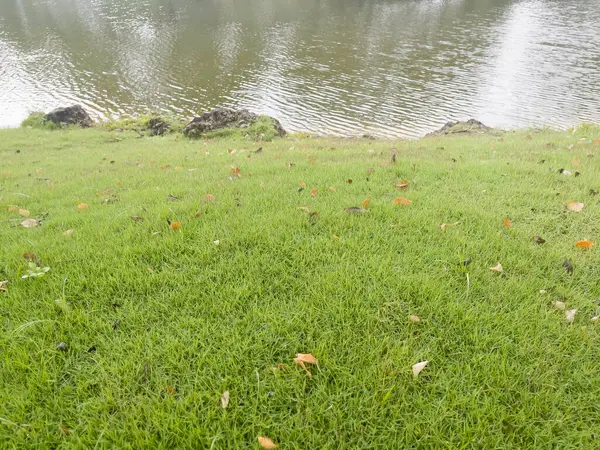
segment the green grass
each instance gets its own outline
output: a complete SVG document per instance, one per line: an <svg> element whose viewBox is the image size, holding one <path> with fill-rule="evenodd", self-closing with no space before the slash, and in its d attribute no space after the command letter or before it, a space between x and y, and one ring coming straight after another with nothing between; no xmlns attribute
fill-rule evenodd
<svg viewBox="0 0 600 450"><path fill-rule="evenodd" d="M9 279L8 292L0 292L0 440L3 448L142 448L258 448L257 435L267 435L286 449L395 448L561 448L600 448L600 323L590 320L600 313L600 197L589 191L600 186L600 128L589 127L570 132L518 132L499 137L455 138L395 141L287 138L261 144L242 139L188 140L179 135L137 139L137 133L69 129L50 132L32 129L0 131L0 280ZM33 253L50 271L40 279L20 279L29 266L22 254ZM297 352L314 354L319 361L310 378L292 360ZM11 204L29 210L43 225L26 230ZM550 304L557 299L579 310L572 325ZM343 208L357 206L370 197L369 213L349 215ZM586 203L582 213L568 212L565 206L570 199ZM417 379L412 376L411 365L424 360L431 361ZM587 238L599 244L591 250L576 249L575 242ZM228 410L219 408L220 395L227 390L232 394ZM394 206L398 195L414 201L411 206ZM397 192L393 185L406 178L409 190ZM171 231L166 220L182 222L181 231ZM500 261L505 270L501 275L488 270ZM565 258L573 262L572 276L562 266ZM390 164L390 148L397 148L397 164ZM231 177L231 167L240 167L241 177ZM532 236L540 235L548 242L539 246ZM571 170L572 177L556 173L560 168ZM411 313L421 317L420 324L409 321ZM442 232L439 224L459 222ZM215 196L215 202L203 202L207 193ZM504 218L511 218L512 228L503 227ZM312 217L298 207L319 213ZM56 350L63 341L68 350Z"/></svg>

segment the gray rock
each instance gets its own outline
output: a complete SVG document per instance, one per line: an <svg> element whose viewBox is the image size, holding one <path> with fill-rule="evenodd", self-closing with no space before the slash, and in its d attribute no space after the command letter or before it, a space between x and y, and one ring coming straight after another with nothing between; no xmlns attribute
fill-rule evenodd
<svg viewBox="0 0 600 450"><path fill-rule="evenodd" d="M466 121L448 122L440 129L427 135L427 137L432 137L448 135L480 135L485 134L498 135L502 133L501 131L487 126L475 119L470 119Z"/></svg>
<svg viewBox="0 0 600 450"><path fill-rule="evenodd" d="M149 120L147 126L151 136L161 136L170 130L169 124L158 117L154 117Z"/></svg>
<svg viewBox="0 0 600 450"><path fill-rule="evenodd" d="M68 107L58 108L47 114L44 118L45 121L50 121L60 125L66 124L69 125L78 125L82 127L88 127L92 126L93 122L91 118L81 105L75 105Z"/></svg>
<svg viewBox="0 0 600 450"><path fill-rule="evenodd" d="M209 112L206 112L201 116L195 118L183 129L183 134L189 137L199 137L204 133L216 130L230 128L247 128L257 121L259 116L247 110L235 110L224 108L216 108ZM272 122L274 128L278 136L284 136L286 133L279 121L273 118L269 118Z"/></svg>

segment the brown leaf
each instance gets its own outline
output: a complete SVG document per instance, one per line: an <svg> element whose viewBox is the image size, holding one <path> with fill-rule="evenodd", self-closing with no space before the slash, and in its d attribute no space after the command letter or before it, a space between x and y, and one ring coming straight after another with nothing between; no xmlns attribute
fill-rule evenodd
<svg viewBox="0 0 600 450"><path fill-rule="evenodd" d="M232 176L237 176L237 177L241 176L241 172L239 167L231 167L231 172Z"/></svg>
<svg viewBox="0 0 600 450"><path fill-rule="evenodd" d="M510 219L509 218L505 218L503 223L505 228L509 228L512 227L512 223Z"/></svg>
<svg viewBox="0 0 600 450"><path fill-rule="evenodd" d="M59 426L59 428L65 435L69 435L70 434L70 430L66 427L64 426Z"/></svg>
<svg viewBox="0 0 600 450"><path fill-rule="evenodd" d="M396 205L407 206L411 205L412 203L412 201L408 199L401 197L399 197L395 199L393 203Z"/></svg>
<svg viewBox="0 0 600 450"><path fill-rule="evenodd" d="M569 201L567 204L567 209L573 212L577 212L577 213L581 212L584 208L584 203L572 201Z"/></svg>
<svg viewBox="0 0 600 450"><path fill-rule="evenodd" d="M21 216L25 217L29 217L31 212L25 209L19 209L18 211Z"/></svg>
<svg viewBox="0 0 600 450"><path fill-rule="evenodd" d="M274 450L280 447L276 444L271 439L265 436L258 436L258 442L261 447L266 450Z"/></svg>
<svg viewBox="0 0 600 450"><path fill-rule="evenodd" d="M38 262L39 260L35 253L24 253L23 256L24 259L34 262Z"/></svg>
<svg viewBox="0 0 600 450"><path fill-rule="evenodd" d="M318 192L318 189L314 189L311 191L311 195L312 197L316 197Z"/></svg>
<svg viewBox="0 0 600 450"><path fill-rule="evenodd" d="M8 207L8 212L17 212L21 209L17 206L15 205L11 205L9 206Z"/></svg>
<svg viewBox="0 0 600 450"><path fill-rule="evenodd" d="M348 179L347 182L348 184L352 184L353 182L353 180L352 179Z"/></svg>
<svg viewBox="0 0 600 450"><path fill-rule="evenodd" d="M215 200L215 196L211 194L206 194L204 201L207 203L216 201Z"/></svg>
<svg viewBox="0 0 600 450"><path fill-rule="evenodd" d="M77 209L80 211L87 209L89 205L85 203L81 203L77 205Z"/></svg>
<svg viewBox="0 0 600 450"><path fill-rule="evenodd" d="M369 205L371 201L370 199L365 199L362 203L362 208L366 210Z"/></svg>
<svg viewBox="0 0 600 450"><path fill-rule="evenodd" d="M296 354L296 358L293 360L296 362L301 361L308 364L317 364L318 360L311 354L304 354L298 353L300 354Z"/></svg>
<svg viewBox="0 0 600 450"><path fill-rule="evenodd" d="M533 239L535 243L539 244L543 244L547 241L545 239L538 235L535 235Z"/></svg>
<svg viewBox="0 0 600 450"><path fill-rule="evenodd" d="M594 245L595 244L591 241L587 240L581 240L576 243L576 247L579 248L591 249Z"/></svg>
<svg viewBox="0 0 600 450"><path fill-rule="evenodd" d="M395 184L395 188L400 189L404 189L408 187L409 185L408 181L405 179L406 180L402 180L402 182L398 184Z"/></svg>
<svg viewBox="0 0 600 450"><path fill-rule="evenodd" d="M176 394L177 392L178 391L174 388L170 386L167 386L167 390L168 394Z"/></svg>
<svg viewBox="0 0 600 450"><path fill-rule="evenodd" d="M229 391L225 391L221 396L220 401L221 407L222 409L226 409L228 406L230 399L230 395Z"/></svg>
<svg viewBox="0 0 600 450"><path fill-rule="evenodd" d="M35 219L27 219L23 221L22 220L21 225L25 228L31 228L38 227L40 224L40 222Z"/></svg>

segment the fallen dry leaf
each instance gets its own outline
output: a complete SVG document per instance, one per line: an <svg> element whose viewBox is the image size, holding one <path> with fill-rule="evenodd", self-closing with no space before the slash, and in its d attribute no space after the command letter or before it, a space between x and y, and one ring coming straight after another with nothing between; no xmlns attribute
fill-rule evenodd
<svg viewBox="0 0 600 450"><path fill-rule="evenodd" d="M147 268L148 273L152 274L153 273L153 269L150 267Z"/></svg>
<svg viewBox="0 0 600 450"><path fill-rule="evenodd" d="M19 209L18 211L21 216L25 217L29 217L31 212L25 209Z"/></svg>
<svg viewBox="0 0 600 450"><path fill-rule="evenodd" d="M410 315L409 318L410 321L413 322L420 322L421 320L419 316L415 315Z"/></svg>
<svg viewBox="0 0 600 450"><path fill-rule="evenodd" d="M558 310L564 310L566 309L566 305L564 302L560 301L556 300L558 301L553 301L552 304L553 307Z"/></svg>
<svg viewBox="0 0 600 450"><path fill-rule="evenodd" d="M211 194L206 194L204 201L207 203L216 201L215 200L215 196Z"/></svg>
<svg viewBox="0 0 600 450"><path fill-rule="evenodd" d="M23 256L23 258L30 261L35 262L39 261L39 260L35 254L36 253L24 253Z"/></svg>
<svg viewBox="0 0 600 450"><path fill-rule="evenodd" d="M587 240L581 240L576 243L576 247L579 248L591 249L594 245L595 244L591 241Z"/></svg>
<svg viewBox="0 0 600 450"><path fill-rule="evenodd" d="M73 232L73 230L71 229L67 229L69 230L66 230L63 234L68 237L72 236Z"/></svg>
<svg viewBox="0 0 600 450"><path fill-rule="evenodd" d="M413 376L416 378L427 365L428 365L429 361L423 361L413 365L412 368Z"/></svg>
<svg viewBox="0 0 600 450"><path fill-rule="evenodd" d="M142 222L144 220L143 217L139 216L130 216L130 219L135 222Z"/></svg>
<svg viewBox="0 0 600 450"><path fill-rule="evenodd" d="M170 386L167 386L167 392L170 394L174 394L178 391L176 389Z"/></svg>
<svg viewBox="0 0 600 450"><path fill-rule="evenodd" d="M77 209L80 211L87 209L89 205L85 203L81 203L77 205Z"/></svg>
<svg viewBox="0 0 600 450"><path fill-rule="evenodd" d="M547 241L545 239L538 235L535 235L533 239L535 243L539 244L543 244Z"/></svg>
<svg viewBox="0 0 600 450"><path fill-rule="evenodd" d="M331 192L336 192L336 189L332 186L330 186L329 189Z"/></svg>
<svg viewBox="0 0 600 450"><path fill-rule="evenodd" d="M241 176L241 172L239 167L232 167L231 170L231 174L234 176Z"/></svg>
<svg viewBox="0 0 600 450"><path fill-rule="evenodd" d="M178 230L182 228L182 223L180 222L171 222L170 226L172 230Z"/></svg>
<svg viewBox="0 0 600 450"><path fill-rule="evenodd" d="M22 220L21 225L25 228L32 228L36 227L40 225L40 222L35 219L27 219L23 221Z"/></svg>
<svg viewBox="0 0 600 450"><path fill-rule="evenodd" d="M299 184L301 188L305 188L306 186L307 185L303 182L300 182Z"/></svg>
<svg viewBox="0 0 600 450"><path fill-rule="evenodd" d="M8 212L17 212L21 209L19 207L15 205L10 205L12 206L8 206Z"/></svg>
<svg viewBox="0 0 600 450"><path fill-rule="evenodd" d="M298 353L294 359L294 362L302 367L308 376L310 377L312 376L310 372L306 367L305 364L317 364L318 362L316 358L311 354L304 354Z"/></svg>
<svg viewBox="0 0 600 450"><path fill-rule="evenodd" d="M269 438L265 436L258 436L258 442L261 447L266 450L274 450L280 447L276 444Z"/></svg>
<svg viewBox="0 0 600 450"><path fill-rule="evenodd" d="M7 292L7 286L9 283L8 279L3 281L0 281L0 291L5 292Z"/></svg>
<svg viewBox="0 0 600 450"><path fill-rule="evenodd" d="M509 228L512 227L512 223L510 219L509 218L505 218L503 223L505 228Z"/></svg>
<svg viewBox="0 0 600 450"><path fill-rule="evenodd" d="M565 312L565 316L568 323L573 323L575 318L575 316L578 310L576 309L572 309L570 310L566 310Z"/></svg>
<svg viewBox="0 0 600 450"><path fill-rule="evenodd" d="M70 434L70 430L66 427L64 426L59 426L59 428L65 435L69 435Z"/></svg>
<svg viewBox="0 0 600 450"><path fill-rule="evenodd" d="M501 273L503 270L503 268L499 261L498 264L495 266L490 268L490 269L492 272Z"/></svg>
<svg viewBox="0 0 600 450"><path fill-rule="evenodd" d="M312 197L316 197L318 192L318 189L314 189L311 191L311 195Z"/></svg>
<svg viewBox="0 0 600 450"><path fill-rule="evenodd" d="M567 209L573 212L577 212L577 213L581 212L584 208L584 203L572 201L569 201L567 204Z"/></svg>
<svg viewBox="0 0 600 450"><path fill-rule="evenodd" d="M294 164L296 163L291 162L288 162L285 164L287 168L291 168L296 165Z"/></svg>
<svg viewBox="0 0 600 450"><path fill-rule="evenodd" d="M407 180L402 180L402 182L398 184L395 184L395 187L398 189L404 189L408 187L408 185L409 185Z"/></svg>
<svg viewBox="0 0 600 450"><path fill-rule="evenodd" d="M412 201L408 199L401 197L397 197L399 198L394 199L393 203L396 205L408 206L412 204Z"/></svg>
<svg viewBox="0 0 600 450"><path fill-rule="evenodd" d="M362 203L362 208L366 210L369 205L371 201L370 199L365 199Z"/></svg>
<svg viewBox="0 0 600 450"><path fill-rule="evenodd" d="M220 400L221 408L226 409L228 406L230 398L230 394L229 391L225 391L221 396Z"/></svg>
<svg viewBox="0 0 600 450"><path fill-rule="evenodd" d="M352 184L353 182L353 180L352 179L348 179L347 182L348 184Z"/></svg>

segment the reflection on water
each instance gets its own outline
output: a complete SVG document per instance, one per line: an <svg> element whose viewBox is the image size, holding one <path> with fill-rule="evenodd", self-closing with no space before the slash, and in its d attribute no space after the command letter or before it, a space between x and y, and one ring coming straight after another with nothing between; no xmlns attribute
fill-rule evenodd
<svg viewBox="0 0 600 450"><path fill-rule="evenodd" d="M600 121L600 9L596 0L507 1L503 0L115 0L2 0L0 4L0 126L16 126L29 112L79 102L100 118L154 111L172 112L188 117L217 105L243 107L278 117L287 129L349 135L367 133L383 136L420 136L449 120L475 117L493 126L510 127L543 124L564 126L583 121Z"/></svg>

